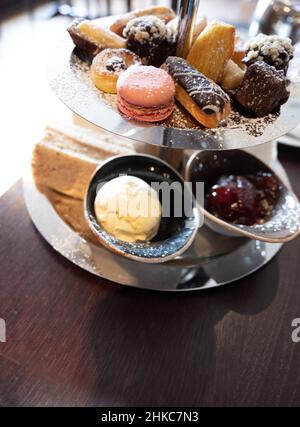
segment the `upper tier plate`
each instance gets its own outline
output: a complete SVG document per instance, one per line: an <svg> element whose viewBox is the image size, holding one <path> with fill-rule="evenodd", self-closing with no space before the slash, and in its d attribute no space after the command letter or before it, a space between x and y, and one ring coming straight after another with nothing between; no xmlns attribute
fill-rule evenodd
<svg viewBox="0 0 300 427"><path fill-rule="evenodd" d="M90 77L90 64L79 57L67 33L66 35L53 51L49 62L48 75L50 85L56 94L72 111L88 121L108 131L137 141L166 147L197 150L201 149L210 150L240 149L276 140L294 128L300 121L300 78L294 78L291 82L289 88L291 94L287 103L282 106L278 117L271 115L264 118L256 119L245 118L236 112L232 113L225 127L220 127L216 129L202 129L179 104L171 118L164 123L156 124L143 124L123 118L116 108L116 95L106 94L95 88Z"/></svg>

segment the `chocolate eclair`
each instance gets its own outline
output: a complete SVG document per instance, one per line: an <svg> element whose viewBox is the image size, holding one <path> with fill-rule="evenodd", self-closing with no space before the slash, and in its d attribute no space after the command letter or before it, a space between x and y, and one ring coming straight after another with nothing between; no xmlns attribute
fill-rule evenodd
<svg viewBox="0 0 300 427"><path fill-rule="evenodd" d="M289 94L287 87L287 80L284 74L284 71L279 71L274 67L269 65L261 61L253 63L248 67L243 80L240 86L234 95L235 99L246 111L251 113L258 117L263 117L269 114L275 109L287 101Z"/></svg>
<svg viewBox="0 0 300 427"><path fill-rule="evenodd" d="M165 67L176 83L176 98L191 115L200 123L207 128L212 128L217 127L220 121L225 119L230 113L231 109L229 96L215 83L211 80L207 78L195 68L190 65L182 58L170 56L166 59Z"/></svg>

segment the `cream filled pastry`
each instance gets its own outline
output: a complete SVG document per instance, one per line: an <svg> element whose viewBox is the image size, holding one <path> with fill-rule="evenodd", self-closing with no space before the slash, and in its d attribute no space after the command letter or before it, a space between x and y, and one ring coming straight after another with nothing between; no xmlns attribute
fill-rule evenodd
<svg viewBox="0 0 300 427"><path fill-rule="evenodd" d="M76 47L90 55L94 56L101 51L106 48L125 48L126 44L125 40L121 37L105 28L103 28L101 19L88 20L84 20L79 18L73 21L71 25L69 26L68 31Z"/></svg>
<svg viewBox="0 0 300 427"><path fill-rule="evenodd" d="M106 232L120 240L128 242L139 242L150 241L157 233L159 228L161 216L161 205L157 193L143 180L134 176L124 175L113 179L103 185L98 192L94 204L95 214L98 222Z"/></svg>
<svg viewBox="0 0 300 427"><path fill-rule="evenodd" d="M176 92L175 97L192 116L200 123L207 128L213 128L218 126L219 122L227 117L231 111L230 100L229 96L214 82L206 77L183 59L178 57L169 57L166 61L166 68L176 83Z"/></svg>

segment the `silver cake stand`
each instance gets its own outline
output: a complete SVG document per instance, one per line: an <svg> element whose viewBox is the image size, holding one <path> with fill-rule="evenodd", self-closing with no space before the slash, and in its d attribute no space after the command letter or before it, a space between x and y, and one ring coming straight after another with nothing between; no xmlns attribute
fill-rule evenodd
<svg viewBox="0 0 300 427"><path fill-rule="evenodd" d="M218 235L205 227L200 228L192 247L181 257L169 263L157 264L145 264L122 258L82 238L61 219L46 196L39 192L34 183L29 169L24 177L24 192L26 205L33 222L39 231L52 247L76 265L98 276L120 284L147 289L175 291L206 289L232 282L252 273L270 261L281 248L281 244L273 244L239 238L230 238ZM277 118L271 117L262 124L258 121L240 120L233 125L212 130L205 130L193 125L187 129L165 123L158 125L144 125L123 118L116 109L114 96L103 94L94 87L90 78L90 63L77 55L67 35L55 49L51 58L48 73L50 85L59 98L75 113L91 123L116 134L143 143L165 147L164 152L171 152L175 148L183 150L218 150L250 147L275 140L295 127L299 123L300 100L300 82L296 80L290 83L291 96L289 100L281 109L281 113ZM184 57L189 48L199 0L181 0L180 7L178 54ZM277 167L280 171L279 175L286 181L287 177L277 161ZM103 18L103 25L107 27L111 18ZM249 127L256 132L249 132Z"/></svg>
<svg viewBox="0 0 300 427"><path fill-rule="evenodd" d="M193 244L183 256L169 263L157 264L146 264L129 260L114 254L99 245L95 245L81 237L62 220L46 196L37 189L33 180L30 166L23 177L23 185L25 202L29 213L34 224L40 233L53 248L70 261L85 270L102 278L124 285L146 289L168 291L181 291L213 288L232 282L248 275L257 270L271 260L281 248L282 244L274 244L239 238L230 238L216 234L206 227L201 227Z"/></svg>
<svg viewBox="0 0 300 427"><path fill-rule="evenodd" d="M178 103L172 117L164 122L156 125L137 122L123 117L119 112L116 105L116 96L102 92L93 85L90 74L90 63L87 58L83 58L73 44L67 32L52 52L48 68L48 79L51 87L60 100L76 114L91 123L117 135L143 143L169 148L201 150L243 149L276 140L289 132L299 124L300 98L300 76L293 77L289 86L290 96L288 101L281 107L279 116L271 115L264 118L246 118L234 110L225 124L215 129L205 129L195 122L189 114ZM180 47L182 38L188 39L194 19L183 17L179 26L183 32L178 42ZM102 18L103 26L107 27L113 18ZM182 8L183 12L195 13L195 8ZM194 0L189 0L187 4L194 4ZM181 2L186 5L186 0Z"/></svg>

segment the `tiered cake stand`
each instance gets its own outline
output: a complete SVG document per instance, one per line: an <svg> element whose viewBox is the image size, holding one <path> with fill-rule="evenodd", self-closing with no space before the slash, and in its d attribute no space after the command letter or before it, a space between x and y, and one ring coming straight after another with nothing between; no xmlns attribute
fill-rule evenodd
<svg viewBox="0 0 300 427"><path fill-rule="evenodd" d="M125 285L148 289L176 291L213 288L237 280L255 271L268 262L279 250L281 245L240 238L230 238L216 234L205 226L200 229L193 245L184 255L171 262L160 264L145 264L128 260L112 253L102 247L87 241L81 237L62 220L46 197L36 189L30 169L24 179L24 191L26 204L32 219L37 228L50 245L73 263L86 270L103 278ZM90 78L90 65L85 58L79 57L66 33L65 39L59 43L50 61L49 76L50 85L59 98L75 113L91 123L116 134L142 143L160 146L162 158L167 159L175 148L182 151L183 158L188 156L191 150L209 150L242 149L275 140L295 127L299 123L300 99L300 83L296 81L290 84L291 95L289 100L281 109L280 116L263 122L256 119L241 121L232 121L231 125L213 130L200 129L196 124L187 120L183 110L178 109L175 115L176 123L165 123L161 125L144 125L124 119L117 111L113 96L99 92L93 85ZM183 56L189 45L199 0L182 0L180 10L178 53ZM111 18L103 18L103 25L107 25ZM282 170L281 178L287 179Z"/></svg>

